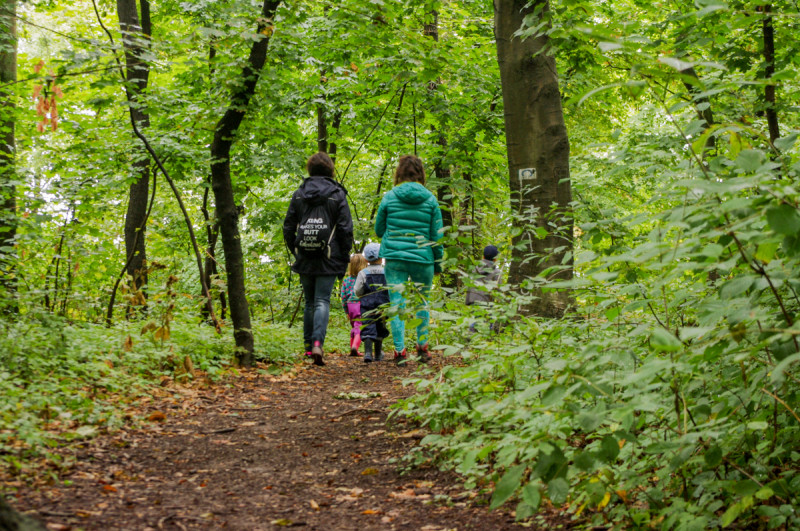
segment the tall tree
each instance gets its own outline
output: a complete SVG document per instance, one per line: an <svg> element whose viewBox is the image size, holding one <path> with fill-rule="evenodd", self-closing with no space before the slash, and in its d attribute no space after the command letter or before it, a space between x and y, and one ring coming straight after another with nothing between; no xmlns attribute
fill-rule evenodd
<svg viewBox="0 0 800 531"><path fill-rule="evenodd" d="M512 240L513 246L509 283L523 288L526 283L551 268L555 268L551 278L566 279L572 277L572 242L571 189L569 177L569 143L562 107L555 61L548 49L549 39L543 31L524 39L515 35L525 21L530 27L538 26L549 14L548 0L494 0L495 32L504 106L510 192L518 231ZM561 316L569 303L566 292L544 291L537 287L532 290L535 297L532 303L524 305L522 312L542 316Z"/></svg>
<svg viewBox="0 0 800 531"><path fill-rule="evenodd" d="M233 91L229 108L216 125L213 141L210 147L212 184L225 257L229 306L234 328L234 335L239 365L253 366L254 339L251 328L251 321L245 289L244 260L238 226L238 210L235 200L230 171L230 154L235 135L244 118L265 61L269 42L273 29L272 20L281 0L264 0L257 30L259 37L253 42L248 60L244 68L239 82Z"/></svg>
<svg viewBox="0 0 800 531"><path fill-rule="evenodd" d="M436 143L439 147L441 153L436 159L433 170L439 185L437 189L437 199L442 207L442 221L446 231L453 231L453 192L450 185L451 171L449 166L444 159L447 149L447 140L440 125L437 132ZM424 25L423 34L435 42L439 43L439 13L435 10L428 13L430 20ZM450 288L454 287L457 279L454 275L445 275L442 280L443 285ZM441 79L436 79L428 83L428 91L432 97L441 83Z"/></svg>
<svg viewBox="0 0 800 531"><path fill-rule="evenodd" d="M14 247L17 223L15 173L15 104L14 99L16 76L17 42L16 25L16 0L1 0L0 5L0 288L10 294L16 292L15 252ZM0 308L7 311L16 307L13 303L10 307Z"/></svg>
<svg viewBox="0 0 800 531"><path fill-rule="evenodd" d="M131 118L137 125L140 131L150 126L150 117L141 98L147 88L150 69L148 62L142 59L142 55L148 46L151 33L150 11L148 0L140 0L141 23L136 0L117 0L117 9L126 61L126 78L129 106ZM133 161L134 181L129 188L129 199L125 222L125 241L128 260L127 273L133 280L135 286L142 288L147 284L145 228L149 190L150 156L141 148Z"/></svg>
<svg viewBox="0 0 800 531"><path fill-rule="evenodd" d="M772 16L772 4L767 4L759 8L764 14L762 23L764 68L764 75L766 82L764 95L766 107L765 112L767 120L770 142L773 143L780 137L780 131L776 107L776 100L775 85L771 79L775 72L775 54L774 31Z"/></svg>

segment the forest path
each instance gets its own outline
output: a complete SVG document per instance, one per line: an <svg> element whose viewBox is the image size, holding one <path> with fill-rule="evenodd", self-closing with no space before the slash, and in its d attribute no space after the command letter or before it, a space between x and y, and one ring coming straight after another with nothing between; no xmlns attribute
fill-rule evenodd
<svg viewBox="0 0 800 531"><path fill-rule="evenodd" d="M473 493L465 492L455 476L429 467L401 473L402 463L390 463L390 458L400 458L424 434L398 417L386 423L390 404L414 390L402 387L399 378L415 372L415 360L401 368L390 362L364 364L361 359L328 354L325 367L299 366L287 375L274 377L257 370L197 388L168 387L164 397L151 401L145 414L152 420L146 427L98 438L74 450L77 462L66 477L70 484L18 490L15 506L47 523L52 530L137 530L208 529L265 530L292 528L323 530L496 530L521 528L508 512L489 512L485 504L474 504ZM434 356L434 367L446 362Z"/></svg>

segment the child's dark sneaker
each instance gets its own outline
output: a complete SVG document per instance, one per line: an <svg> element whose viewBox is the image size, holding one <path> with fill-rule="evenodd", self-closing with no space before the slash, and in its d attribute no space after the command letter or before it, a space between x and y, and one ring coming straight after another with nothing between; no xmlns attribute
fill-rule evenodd
<svg viewBox="0 0 800 531"><path fill-rule="evenodd" d="M319 366L323 366L326 364L323 360L323 353L320 342L317 340L312 348L312 352L313 364Z"/></svg>
<svg viewBox="0 0 800 531"><path fill-rule="evenodd" d="M374 356L374 360L375 362L379 362L384 360L384 355L381 351L381 353L376 353Z"/></svg>
<svg viewBox="0 0 800 531"><path fill-rule="evenodd" d="M394 360L396 364L401 365L405 364L407 360L407 350L405 347L401 352L395 351Z"/></svg>
<svg viewBox="0 0 800 531"><path fill-rule="evenodd" d="M364 363L369 363L373 362L373 358L372 355L366 353L363 359Z"/></svg>
<svg viewBox="0 0 800 531"><path fill-rule="evenodd" d="M427 363L431 360L431 356L429 350L428 343L423 346L417 345L417 354L419 358L419 362L423 363Z"/></svg>
<svg viewBox="0 0 800 531"><path fill-rule="evenodd" d="M350 356L353 357L358 357L359 355L357 348L353 347L355 348L351 348L350 352Z"/></svg>

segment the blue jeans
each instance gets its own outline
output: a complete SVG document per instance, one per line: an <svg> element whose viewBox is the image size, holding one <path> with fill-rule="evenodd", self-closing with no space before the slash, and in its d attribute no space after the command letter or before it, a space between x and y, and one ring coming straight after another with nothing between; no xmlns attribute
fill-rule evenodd
<svg viewBox="0 0 800 531"><path fill-rule="evenodd" d="M428 343L429 315L427 304L427 298L431 288L434 274L434 265L430 264L387 259L384 268L386 280L390 288L389 294L391 307L401 309L405 307L405 297L399 288L410 279L414 283L418 285L423 298L422 306L417 307L416 316L421 321L417 328L417 344L423 346ZM401 352L405 345L405 322L398 316L394 316L390 322L393 342L396 350Z"/></svg>
<svg viewBox="0 0 800 531"><path fill-rule="evenodd" d="M336 279L336 275L308 275L300 274L300 280L303 290L305 304L303 318L303 333L305 350L309 352L315 341L319 341L321 347L324 343L329 319L330 295Z"/></svg>

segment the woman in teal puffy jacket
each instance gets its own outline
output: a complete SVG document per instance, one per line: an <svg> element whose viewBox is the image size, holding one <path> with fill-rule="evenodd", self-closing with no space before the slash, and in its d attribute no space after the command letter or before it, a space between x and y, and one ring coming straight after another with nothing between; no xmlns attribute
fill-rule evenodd
<svg viewBox="0 0 800 531"><path fill-rule="evenodd" d="M421 293L426 301L432 284L434 274L440 272L443 249L439 241L443 234L442 216L437 199L425 186L425 171L421 160L413 155L406 155L400 158L394 177L394 188L383 197L377 213L375 228L377 236L382 238L380 256L385 259L385 277L390 289L390 303L396 309L405 307L402 285L409 280L420 286ZM430 361L428 342L429 314L426 302L415 314L422 321L417 327L417 339L416 350L421 362ZM395 349L395 362L404 363L407 358L407 351L405 347L404 322L396 315L390 323Z"/></svg>

